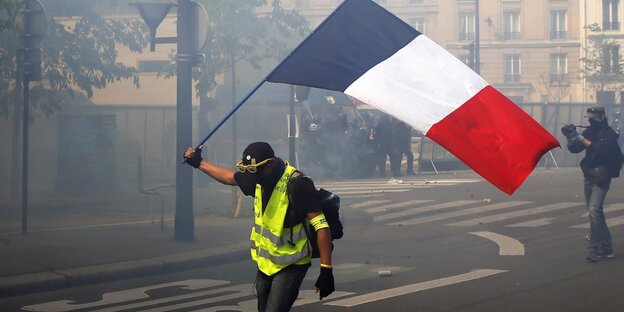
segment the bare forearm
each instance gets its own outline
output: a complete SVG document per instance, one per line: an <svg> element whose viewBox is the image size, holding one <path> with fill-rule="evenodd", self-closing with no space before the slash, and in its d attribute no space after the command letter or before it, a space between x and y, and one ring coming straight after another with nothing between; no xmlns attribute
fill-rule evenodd
<svg viewBox="0 0 624 312"><path fill-rule="evenodd" d="M317 231L317 242L319 250L320 256L320 263L322 264L331 265L331 255L332 251L331 242L331 233L328 228L324 228Z"/></svg>
<svg viewBox="0 0 624 312"><path fill-rule="evenodd" d="M222 167L211 163L206 161L202 161L199 168L200 170L222 184L231 185L237 185L237 184L234 178L234 171L228 168Z"/></svg>

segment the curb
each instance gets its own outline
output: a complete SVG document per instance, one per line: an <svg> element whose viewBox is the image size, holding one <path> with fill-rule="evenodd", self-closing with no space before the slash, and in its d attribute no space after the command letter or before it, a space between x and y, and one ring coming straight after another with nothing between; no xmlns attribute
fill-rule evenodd
<svg viewBox="0 0 624 312"><path fill-rule="evenodd" d="M226 261L239 261L247 258L249 242L245 241L229 246L224 246L175 254L147 258L143 259L110 263L88 266L39 272L14 276L0 277L0 298L33 293L90 284L175 272L210 266L220 264Z"/></svg>

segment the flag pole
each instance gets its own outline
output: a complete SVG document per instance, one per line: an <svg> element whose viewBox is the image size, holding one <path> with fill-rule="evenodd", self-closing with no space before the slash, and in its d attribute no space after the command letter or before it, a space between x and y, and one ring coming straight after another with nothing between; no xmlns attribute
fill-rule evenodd
<svg viewBox="0 0 624 312"><path fill-rule="evenodd" d="M281 64L285 61L316 32L312 31L296 48L275 67L271 72L250 91L237 105L233 107L231 111L195 146L195 149L202 148L205 143L239 108L260 88L277 69ZM327 17L317 28L324 24L329 18L333 16L338 9L350 0L345 0L329 15ZM183 161L186 162L186 159Z"/></svg>
<svg viewBox="0 0 624 312"><path fill-rule="evenodd" d="M232 108L228 114L205 136L194 148L202 148L205 143L223 124L242 106L267 80L265 78L256 85L238 104Z"/></svg>

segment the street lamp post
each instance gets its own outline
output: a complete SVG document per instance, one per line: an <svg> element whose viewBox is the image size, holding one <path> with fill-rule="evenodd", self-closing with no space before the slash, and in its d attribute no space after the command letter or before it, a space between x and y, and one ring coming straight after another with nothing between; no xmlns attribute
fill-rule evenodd
<svg viewBox="0 0 624 312"><path fill-rule="evenodd" d="M193 186L192 170L188 169L183 163L183 158L181 151L192 145L192 67L203 62L203 56L200 52L206 43L206 38L199 38L200 28L207 27L207 15L205 9L197 2L190 0L178 0L177 9L177 38L156 38L156 29L172 7L173 3L134 3L138 8L141 15L150 28L150 47L153 52L156 43L177 43L177 86L176 109L176 153L178 157L176 164L176 205L174 239L182 241L194 241Z"/></svg>

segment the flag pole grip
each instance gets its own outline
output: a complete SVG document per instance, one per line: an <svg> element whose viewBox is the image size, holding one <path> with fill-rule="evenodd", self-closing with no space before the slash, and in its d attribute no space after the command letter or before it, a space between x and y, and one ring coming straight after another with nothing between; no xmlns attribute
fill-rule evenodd
<svg viewBox="0 0 624 312"><path fill-rule="evenodd" d="M230 117L250 98L264 83L267 79L264 79L258 83L238 104L234 106L226 116L195 146L195 149L202 148L205 143ZM186 163L187 159L186 157L182 163Z"/></svg>

